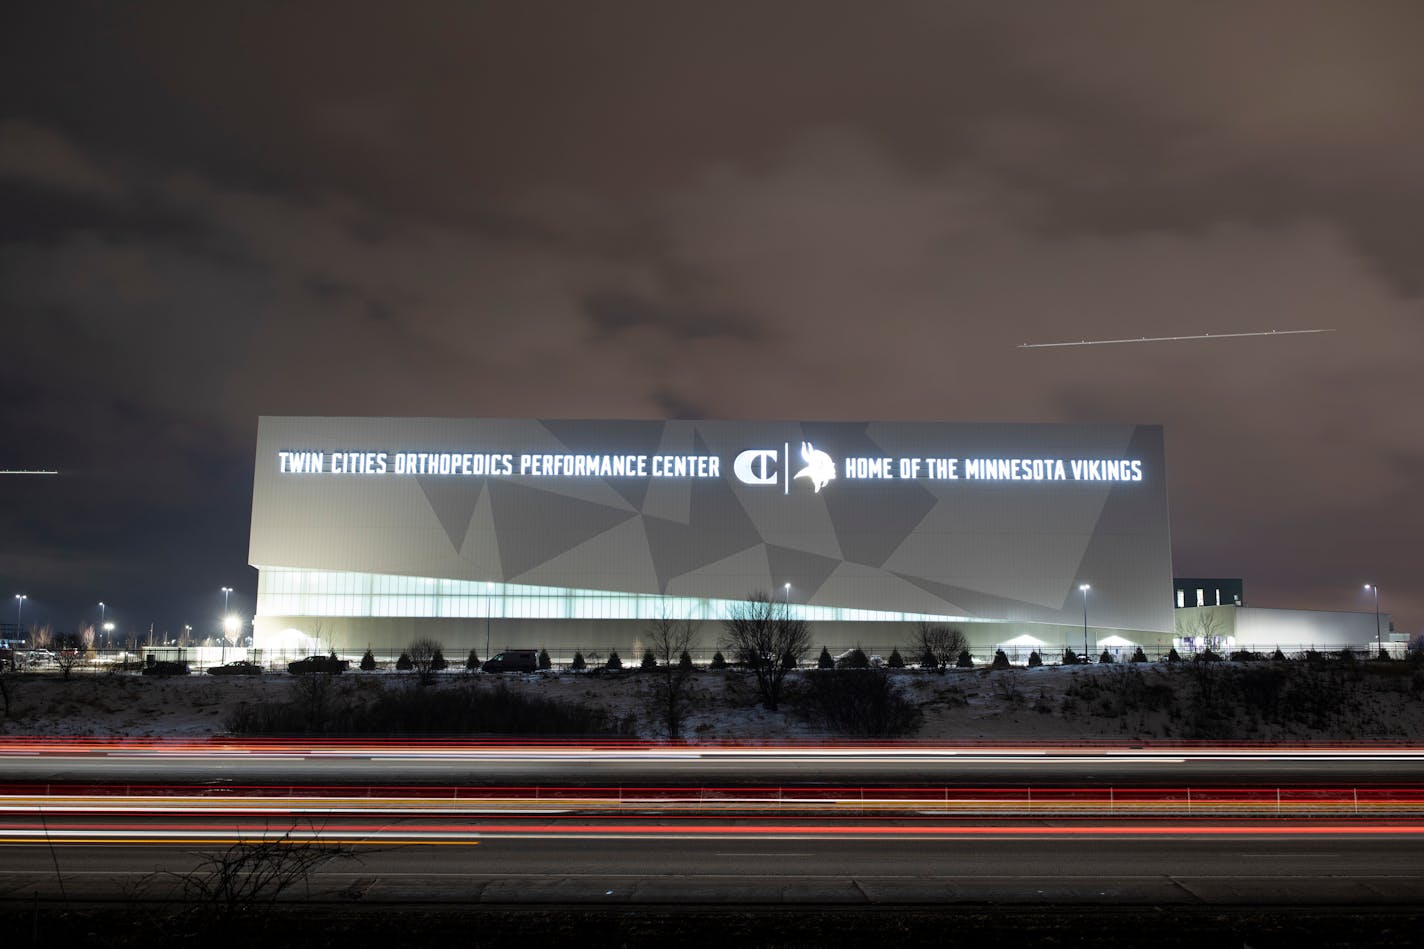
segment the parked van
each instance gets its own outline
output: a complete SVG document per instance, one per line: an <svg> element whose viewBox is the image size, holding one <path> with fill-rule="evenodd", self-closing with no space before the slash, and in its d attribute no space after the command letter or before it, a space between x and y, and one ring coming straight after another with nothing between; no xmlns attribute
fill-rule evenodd
<svg viewBox="0 0 1424 949"><path fill-rule="evenodd" d="M491 658L484 663L483 672L533 672L538 670L538 656L536 650L520 650L507 650Z"/></svg>

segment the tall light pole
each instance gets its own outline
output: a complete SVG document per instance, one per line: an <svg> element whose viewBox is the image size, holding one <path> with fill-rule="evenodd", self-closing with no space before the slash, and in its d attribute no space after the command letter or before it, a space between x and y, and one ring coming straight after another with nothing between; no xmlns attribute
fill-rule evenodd
<svg viewBox="0 0 1424 949"><path fill-rule="evenodd" d="M236 635L241 629L243 624L236 615L228 614L224 619L223 624L224 634L222 640L221 662L225 663L225 652L229 635L234 636L234 644L236 644Z"/></svg>
<svg viewBox="0 0 1424 949"><path fill-rule="evenodd" d="M1082 594L1083 608L1084 653L1085 661L1091 661L1088 643L1088 613L1087 609L1088 593L1091 587L1088 583L1079 584L1079 588Z"/></svg>
<svg viewBox="0 0 1424 949"><path fill-rule="evenodd" d="M1366 583L1363 589L1373 592L1374 596L1375 613L1377 637L1377 655L1383 653L1379 605L1379 590L1378 586L1374 584Z"/></svg>
<svg viewBox="0 0 1424 949"><path fill-rule="evenodd" d="M221 589L224 595L224 615L226 616L228 612L228 605L231 592L233 592L233 588L224 586Z"/></svg>
<svg viewBox="0 0 1424 949"><path fill-rule="evenodd" d="M27 599L27 595L21 594L16 594L15 598L17 602L17 634L23 642L22 608L24 600Z"/></svg>

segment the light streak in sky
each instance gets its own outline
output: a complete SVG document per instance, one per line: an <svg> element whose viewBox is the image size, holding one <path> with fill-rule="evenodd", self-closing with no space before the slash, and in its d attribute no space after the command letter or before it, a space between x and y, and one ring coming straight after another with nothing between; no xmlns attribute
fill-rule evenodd
<svg viewBox="0 0 1424 949"><path fill-rule="evenodd" d="M1332 329L1305 329L1258 331L1229 333L1208 333L1192 335L1108 339L1034 343L1025 342L1016 347L1022 349L1072 347L1139 343L1234 339L1238 338L1331 333L1336 331Z"/></svg>

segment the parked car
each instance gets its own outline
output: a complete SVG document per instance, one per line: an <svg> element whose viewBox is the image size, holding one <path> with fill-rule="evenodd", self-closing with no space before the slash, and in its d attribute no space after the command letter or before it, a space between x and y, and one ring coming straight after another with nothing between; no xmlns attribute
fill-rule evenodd
<svg viewBox="0 0 1424 949"><path fill-rule="evenodd" d="M158 676L163 677L173 675L189 675L191 671L188 663L181 661L154 660L145 664L141 674L147 676Z"/></svg>
<svg viewBox="0 0 1424 949"><path fill-rule="evenodd" d="M347 671L350 665L349 660L338 658L334 654L327 656L311 656L289 663L287 667L288 672L293 675L318 673L337 674Z"/></svg>
<svg viewBox="0 0 1424 949"><path fill-rule="evenodd" d="M483 671L487 673L506 672L533 672L538 670L538 654L536 650L524 650L507 650L487 660L483 666Z"/></svg>
<svg viewBox="0 0 1424 949"><path fill-rule="evenodd" d="M56 656L51 650L44 648L30 650L26 656L26 662L30 665L49 665L56 663Z"/></svg>
<svg viewBox="0 0 1424 949"><path fill-rule="evenodd" d="M248 660L236 660L219 666L211 667L206 670L207 674L214 675L261 675L263 670L259 664Z"/></svg>

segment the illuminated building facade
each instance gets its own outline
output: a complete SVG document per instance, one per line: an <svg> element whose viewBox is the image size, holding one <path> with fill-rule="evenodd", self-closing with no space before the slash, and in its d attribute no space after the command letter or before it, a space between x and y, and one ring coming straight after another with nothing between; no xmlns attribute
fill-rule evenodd
<svg viewBox="0 0 1424 949"><path fill-rule="evenodd" d="M964 629L977 650L1083 647L1086 604L1089 650L1123 642L1164 649L1172 637L1171 566L1162 430L1159 426L873 422L637 421L267 417L259 425L249 561L259 570L255 646L270 651L397 651L416 637L435 637L452 657L468 649L547 648L557 659L581 651L636 650L649 620L666 615L698 622L705 656L715 647L726 611L752 591L762 591L811 624L817 645L905 649L920 621Z"/></svg>

